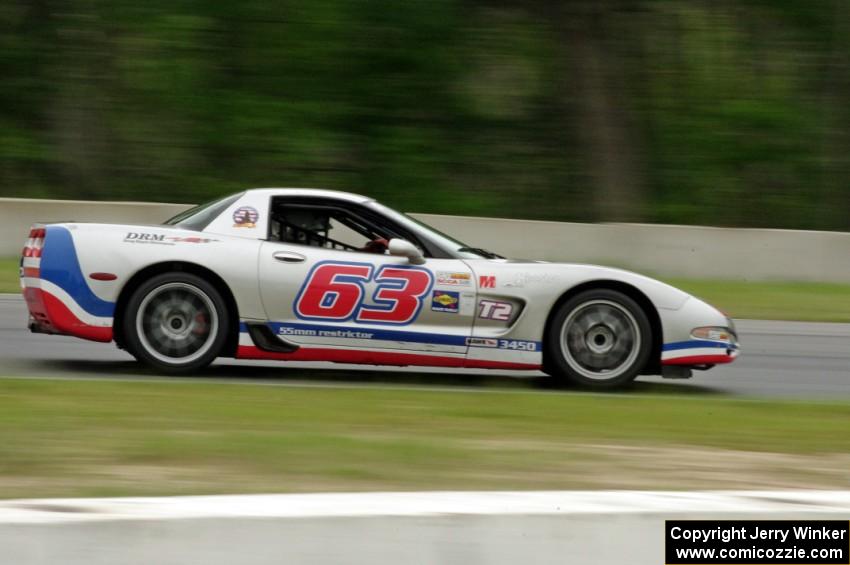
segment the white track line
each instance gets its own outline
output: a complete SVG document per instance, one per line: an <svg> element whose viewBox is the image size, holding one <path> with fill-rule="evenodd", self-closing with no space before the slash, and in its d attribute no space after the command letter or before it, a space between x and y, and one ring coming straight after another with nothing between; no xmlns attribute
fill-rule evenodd
<svg viewBox="0 0 850 565"><path fill-rule="evenodd" d="M790 491L529 491L507 492L398 492L204 496L144 498L81 499L44 499L0 501L0 524L27 524L131 520L170 520L220 518L231 519L258 518L320 518L396 516L401 517L461 515L543 515L721 513L850 513L850 491Z"/></svg>

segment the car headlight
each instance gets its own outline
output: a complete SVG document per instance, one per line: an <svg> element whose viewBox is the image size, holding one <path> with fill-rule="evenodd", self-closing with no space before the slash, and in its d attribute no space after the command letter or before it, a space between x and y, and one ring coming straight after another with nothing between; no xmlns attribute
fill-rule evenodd
<svg viewBox="0 0 850 565"><path fill-rule="evenodd" d="M716 341L726 343L733 343L736 341L736 337L733 331L725 327L700 327L692 330L691 335L693 338L705 340Z"/></svg>

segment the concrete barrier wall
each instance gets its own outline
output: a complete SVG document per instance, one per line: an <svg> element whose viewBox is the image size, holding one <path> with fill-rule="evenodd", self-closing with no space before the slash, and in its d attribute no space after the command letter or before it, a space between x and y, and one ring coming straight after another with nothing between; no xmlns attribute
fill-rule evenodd
<svg viewBox="0 0 850 565"><path fill-rule="evenodd" d="M708 227L636 224L585 224L414 214L412 215L472 246L486 248L508 257L575 262L588 262L623 267L654 275L739 280L782 280L850 283L850 233L780 230L712 228ZM188 205L150 203L65 201L26 199L0 199L0 256L13 256L19 254L31 223L69 220L126 223L159 223L185 209Z"/></svg>
<svg viewBox="0 0 850 565"><path fill-rule="evenodd" d="M111 565L117 563L128 565L203 563L209 565L324 564L367 563L376 565L406 563L454 565L537 563L541 564L656 565L664 562L664 519L823 519L846 520L850 509L850 494L846 491L711 492L562 491L558 492L474 492L371 493L65 500L7 501L0 503L0 562L18 565Z"/></svg>
<svg viewBox="0 0 850 565"><path fill-rule="evenodd" d="M584 224L480 218L464 218L417 214L417 218L455 237L471 246L489 249L505 256L557 261L588 262L628 268L650 274L695 278L742 280L780 280L834 282L850 282L850 233L759 229L737 229L689 226L634 224Z"/></svg>
<svg viewBox="0 0 850 565"><path fill-rule="evenodd" d="M160 203L84 201L6 198L0 198L0 257L19 256L29 233L30 226L34 223L45 223L69 221L115 223L159 224L190 207L191 205Z"/></svg>

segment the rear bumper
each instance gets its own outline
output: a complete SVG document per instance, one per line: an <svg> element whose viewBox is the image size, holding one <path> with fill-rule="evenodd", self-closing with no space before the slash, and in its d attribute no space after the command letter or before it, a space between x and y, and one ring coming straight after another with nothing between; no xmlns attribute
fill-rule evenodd
<svg viewBox="0 0 850 565"><path fill-rule="evenodd" d="M31 332L36 333L68 335L99 342L110 342L113 338L112 324L106 325L95 325L82 320L72 309L77 305L68 306L63 300L50 292L38 287L29 285L39 284L40 279L25 279L23 292L30 315L29 328ZM103 321L96 321L97 324L103 324Z"/></svg>
<svg viewBox="0 0 850 565"><path fill-rule="evenodd" d="M21 264L21 287L30 315L29 328L32 332L67 335L100 342L108 342L113 339L114 303L103 300L93 293L82 273L71 233L66 227L52 225L45 226L38 224L31 229L30 238L23 249Z"/></svg>

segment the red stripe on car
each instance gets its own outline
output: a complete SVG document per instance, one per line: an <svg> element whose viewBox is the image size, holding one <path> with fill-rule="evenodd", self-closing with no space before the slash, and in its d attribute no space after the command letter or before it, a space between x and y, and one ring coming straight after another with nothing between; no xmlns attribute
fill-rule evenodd
<svg viewBox="0 0 850 565"><path fill-rule="evenodd" d="M27 288L24 293L32 314L34 308L41 312L47 323L59 333L70 335L98 342L112 342L113 334L112 327L102 327L89 325L82 321L60 300L51 294L40 289L32 288ZM39 322L44 323L42 318Z"/></svg>
<svg viewBox="0 0 850 565"><path fill-rule="evenodd" d="M716 364L731 363L735 358L729 355L723 354L721 355L699 355L675 358L661 361L663 365L693 365Z"/></svg>

